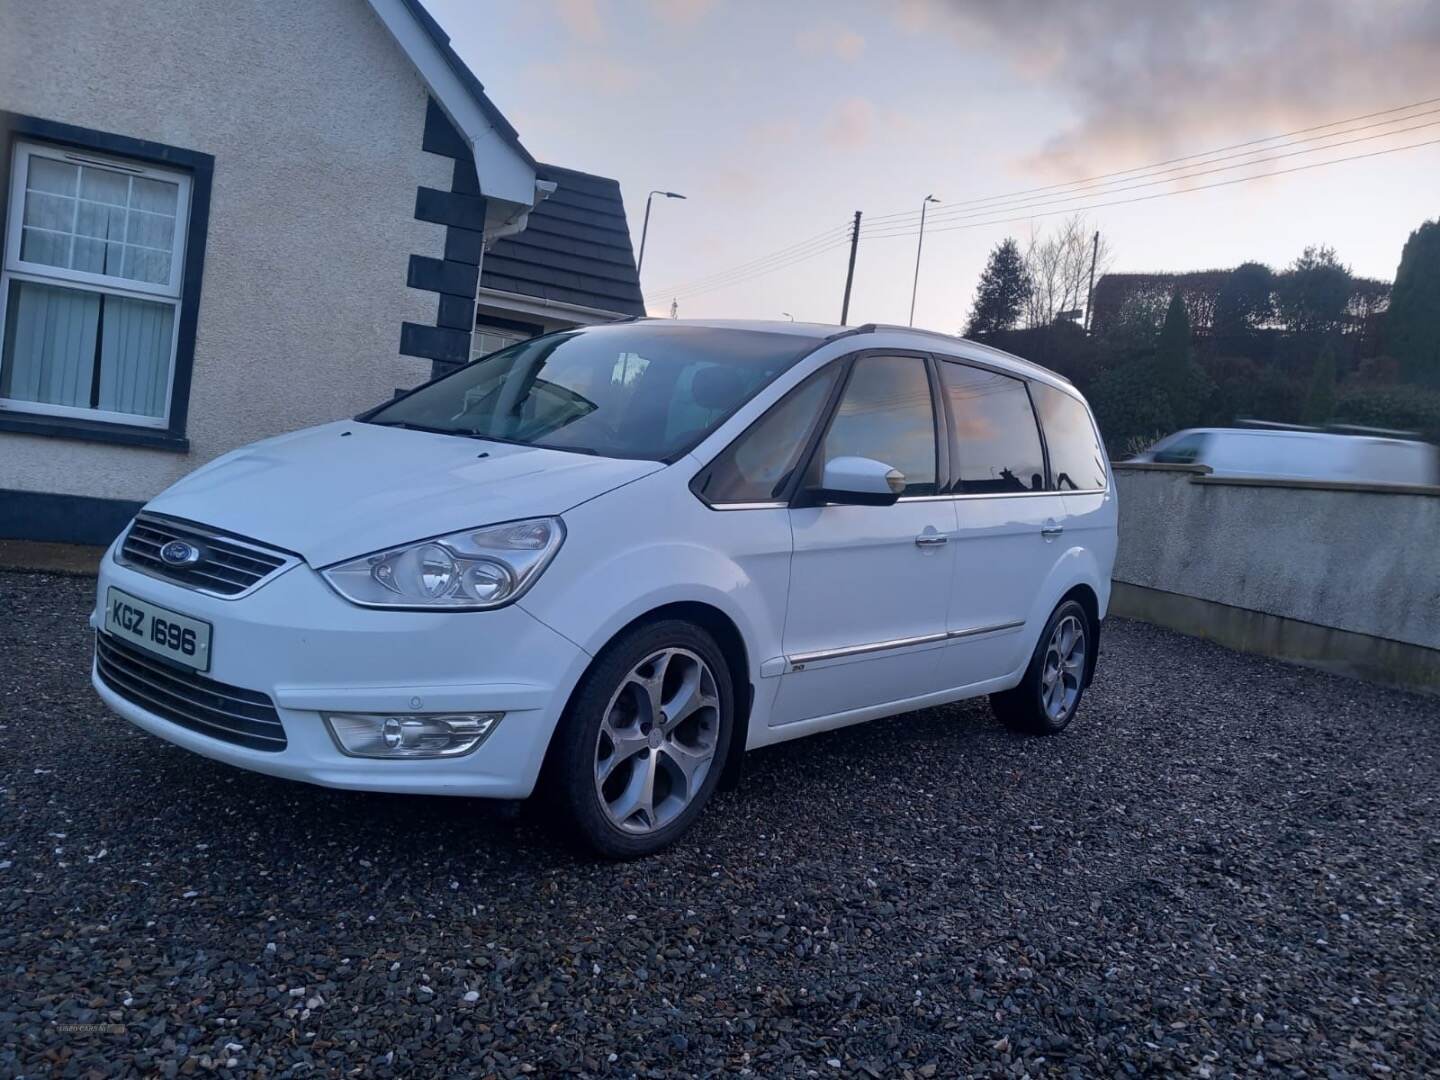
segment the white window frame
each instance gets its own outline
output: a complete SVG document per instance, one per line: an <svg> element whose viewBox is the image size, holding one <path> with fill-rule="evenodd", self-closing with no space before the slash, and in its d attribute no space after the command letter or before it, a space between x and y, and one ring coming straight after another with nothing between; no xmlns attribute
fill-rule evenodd
<svg viewBox="0 0 1440 1080"><path fill-rule="evenodd" d="M162 414L157 417L82 407L57 405L0 397L0 411L91 420L122 425L162 429L168 428L173 394L191 200L191 177L185 172L159 168L121 157L17 139L11 165L3 268L0 272L0 366L4 363L3 353L11 280L27 281L152 302L168 303L174 309L165 400ZM29 162L35 156L78 165L94 165L178 185L175 227L169 281L161 284L31 262L20 258L25 193L28 186Z"/></svg>
<svg viewBox="0 0 1440 1080"><path fill-rule="evenodd" d="M536 336L516 329L494 326L478 320L471 337L471 362L498 349L482 350L481 341L482 335L489 335L506 339L506 344L500 347L504 348L529 340Z"/></svg>

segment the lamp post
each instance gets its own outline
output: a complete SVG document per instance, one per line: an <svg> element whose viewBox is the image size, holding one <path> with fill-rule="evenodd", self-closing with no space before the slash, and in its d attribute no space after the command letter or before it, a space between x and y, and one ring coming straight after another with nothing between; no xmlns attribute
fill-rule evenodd
<svg viewBox="0 0 1440 1080"><path fill-rule="evenodd" d="M788 319L789 321L794 322L794 317L792 313L786 312L781 312L782 316Z"/></svg>
<svg viewBox="0 0 1440 1080"><path fill-rule="evenodd" d="M642 236L637 261L636 271L638 279L642 267L651 208L651 202L654 195L658 194L671 199L685 199L685 196L674 192L658 190L652 190L647 196L646 207L642 229Z"/></svg>
<svg viewBox="0 0 1440 1080"><path fill-rule="evenodd" d="M910 307L909 325L913 327L913 319L916 300L916 294L918 290L918 278L925 223L926 213L929 203L937 203L941 201L932 194L928 194L922 202L922 213L918 238L914 281L912 285L912 299Z"/></svg>

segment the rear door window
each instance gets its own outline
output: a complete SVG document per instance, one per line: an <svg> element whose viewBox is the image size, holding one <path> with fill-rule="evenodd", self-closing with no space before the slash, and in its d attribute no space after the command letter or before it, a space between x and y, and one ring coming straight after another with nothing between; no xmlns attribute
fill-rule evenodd
<svg viewBox="0 0 1440 1080"><path fill-rule="evenodd" d="M958 362L944 360L938 365L949 411L951 432L952 492L962 494L1008 494L1044 491L1044 459L1035 417L1024 383L1019 379Z"/></svg>
<svg viewBox="0 0 1440 1080"><path fill-rule="evenodd" d="M1103 490L1106 486L1107 473L1104 453L1087 408L1080 400L1063 391L1042 383L1031 383L1031 389L1044 431L1051 469L1051 489L1058 491L1080 491Z"/></svg>

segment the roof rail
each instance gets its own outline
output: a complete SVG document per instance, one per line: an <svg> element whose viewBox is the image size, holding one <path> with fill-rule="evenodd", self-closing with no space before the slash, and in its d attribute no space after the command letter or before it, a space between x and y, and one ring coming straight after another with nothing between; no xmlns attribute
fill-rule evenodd
<svg viewBox="0 0 1440 1080"><path fill-rule="evenodd" d="M1237 418L1234 422L1234 426L1238 428L1245 428L1271 430L1281 430L1303 432L1322 432L1322 428L1316 426L1273 421L1249 418Z"/></svg>
<svg viewBox="0 0 1440 1080"><path fill-rule="evenodd" d="M823 340L828 341L832 341L855 335L873 332L878 328L875 323L867 323L856 327L844 328L829 335Z"/></svg>
<svg viewBox="0 0 1440 1080"><path fill-rule="evenodd" d="M1326 425L1326 430L1334 433L1361 436L1369 436L1400 439L1418 439L1422 437L1421 433L1416 431L1342 423L1331 423Z"/></svg>

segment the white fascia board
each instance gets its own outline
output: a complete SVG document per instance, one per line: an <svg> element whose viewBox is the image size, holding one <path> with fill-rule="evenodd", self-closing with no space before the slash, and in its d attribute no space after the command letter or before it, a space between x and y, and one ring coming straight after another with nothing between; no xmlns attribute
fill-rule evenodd
<svg viewBox="0 0 1440 1080"><path fill-rule="evenodd" d="M434 42L401 0L368 0L372 9L410 61L434 98L473 149L477 173L484 196L526 207L533 206L536 199L534 168L492 127L484 113L438 50Z"/></svg>
<svg viewBox="0 0 1440 1080"><path fill-rule="evenodd" d="M513 293L481 286L478 290L477 302L484 307L506 310L513 313L571 322L576 325L588 325L620 321L632 317L621 313Z"/></svg>

